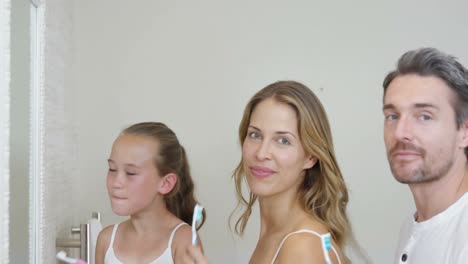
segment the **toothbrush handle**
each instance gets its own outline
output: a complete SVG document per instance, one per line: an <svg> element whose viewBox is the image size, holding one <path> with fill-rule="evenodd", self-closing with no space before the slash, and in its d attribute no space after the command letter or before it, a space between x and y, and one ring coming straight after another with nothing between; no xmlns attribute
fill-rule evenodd
<svg viewBox="0 0 468 264"><path fill-rule="evenodd" d="M196 230L193 229L192 232L192 245L195 246L197 245L197 239L198 241L197 236Z"/></svg>
<svg viewBox="0 0 468 264"><path fill-rule="evenodd" d="M87 264L89 263L85 261L80 259L77 259L76 262L76 264Z"/></svg>

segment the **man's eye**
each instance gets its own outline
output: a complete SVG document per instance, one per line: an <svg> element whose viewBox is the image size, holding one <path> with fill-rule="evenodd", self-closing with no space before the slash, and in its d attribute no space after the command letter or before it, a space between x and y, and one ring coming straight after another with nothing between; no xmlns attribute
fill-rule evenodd
<svg viewBox="0 0 468 264"><path fill-rule="evenodd" d="M396 120L397 120L398 116L395 114L387 114L389 115L385 115L385 120L391 121Z"/></svg>
<svg viewBox="0 0 468 264"><path fill-rule="evenodd" d="M419 119L422 121L425 121L430 120L433 118L430 116L425 114L421 114L423 115L420 115Z"/></svg>

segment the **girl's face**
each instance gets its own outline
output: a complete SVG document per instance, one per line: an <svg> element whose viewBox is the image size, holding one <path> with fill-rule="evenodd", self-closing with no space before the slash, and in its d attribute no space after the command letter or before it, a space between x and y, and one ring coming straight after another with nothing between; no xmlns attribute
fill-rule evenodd
<svg viewBox="0 0 468 264"><path fill-rule="evenodd" d="M158 191L158 187L162 179L158 172L154 162L154 156L159 147L156 141L144 137L124 134L118 137L115 141L113 145L109 160L108 159L109 168L107 176L107 188L113 212L118 215L123 216L132 215L144 210L152 205L156 198L160 195Z"/></svg>
<svg viewBox="0 0 468 264"><path fill-rule="evenodd" d="M271 97L259 103L252 112L250 121L246 137L242 147L243 163L246 173L249 186L252 192L260 197L270 196L288 191L297 192L298 186L302 183L305 172L305 169L311 168L315 163L316 159L306 154L301 143L298 131L298 123L296 114L292 107L286 104L278 102Z"/></svg>

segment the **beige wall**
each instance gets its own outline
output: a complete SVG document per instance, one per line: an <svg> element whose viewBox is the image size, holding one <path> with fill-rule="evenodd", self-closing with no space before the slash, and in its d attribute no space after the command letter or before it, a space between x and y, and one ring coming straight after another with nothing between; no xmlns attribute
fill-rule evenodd
<svg viewBox="0 0 468 264"><path fill-rule="evenodd" d="M201 232L207 254L213 263L246 263L258 236L258 213L254 212L244 238L240 241L227 229L227 218L235 204L231 173L239 160L240 152L236 135L243 108L253 93L271 82L281 79L294 79L305 83L319 96L329 114L338 158L351 192L349 212L357 238L375 263L391 263L400 222L412 210L412 199L406 187L395 182L388 169L382 137L381 84L384 76L394 65L399 55L406 50L424 46L434 46L459 56L464 63L468 63L466 27L468 4L462 1L438 3L431 1L412 2L402 1L381 2L369 1L356 1L335 6L331 3L307 1L179 1L100 1L74 0L73 15L60 9L50 12L61 25L56 31L61 34L48 36L59 40L50 51L51 76L67 76L72 71L74 76L70 82L60 77L52 83L71 106L68 110L60 101L50 102L57 105L56 111L66 110L64 114L56 114L58 124L51 135L67 146L50 152L50 158L70 162L57 166L47 184L53 193L45 204L59 208L48 210L56 231L86 220L92 210L102 211L104 225L122 221L111 213L105 187L106 161L112 141L122 128L132 123L147 120L163 121L174 129L187 149L196 183L198 196L208 212L208 220ZM71 221L64 221L62 213L68 210L74 215Z"/></svg>

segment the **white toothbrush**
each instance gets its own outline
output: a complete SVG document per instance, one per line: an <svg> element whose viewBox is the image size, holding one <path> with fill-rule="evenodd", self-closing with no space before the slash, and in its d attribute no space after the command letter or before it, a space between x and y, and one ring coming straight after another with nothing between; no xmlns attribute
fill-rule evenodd
<svg viewBox="0 0 468 264"><path fill-rule="evenodd" d="M197 245L197 232L196 228L198 224L202 222L203 214L202 214L204 207L198 204L196 204L194 208L192 223L192 245Z"/></svg>
<svg viewBox="0 0 468 264"><path fill-rule="evenodd" d="M63 251L61 251L57 253L56 258L66 263L75 264L89 264L85 261L80 259L78 259L67 257L65 252Z"/></svg>
<svg viewBox="0 0 468 264"><path fill-rule="evenodd" d="M330 233L328 233L321 236L322 245L323 253L325 258L326 264L330 264L332 263L328 253L330 249L332 249L331 241L331 237Z"/></svg>

